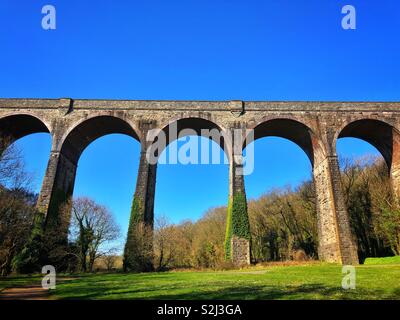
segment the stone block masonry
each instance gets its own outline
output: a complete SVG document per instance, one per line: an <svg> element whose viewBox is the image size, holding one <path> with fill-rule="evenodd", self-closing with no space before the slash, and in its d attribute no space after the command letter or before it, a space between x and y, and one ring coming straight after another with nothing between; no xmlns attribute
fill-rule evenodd
<svg viewBox="0 0 400 320"><path fill-rule="evenodd" d="M90 100L63 98L59 99L0 99L0 141L14 141L31 133L48 132L52 138L52 149L37 206L49 221L62 212L58 209L73 195L76 169L81 153L92 141L106 134L119 133L131 136L142 144L142 149L134 199L137 210L132 211L131 221L139 221L152 228L154 213L154 198L157 166L147 163L144 153L150 142L145 139L149 129L157 129L166 132L171 124L176 124L179 129L193 129L200 134L201 129L217 129L224 134L238 128L254 130L254 139L270 136L277 136L291 140L304 150L312 164L317 200L319 242L319 256L321 260L345 264L358 264L356 244L350 230L348 214L345 206L336 151L336 140L342 137L355 137L369 142L381 152L389 168L394 192L399 195L400 169L399 143L400 117L400 102L321 102L221 101ZM241 151L225 148L230 164L228 219L225 247L227 259L239 265L250 264L250 227L248 222L245 187L241 169ZM47 223L48 228L58 224Z"/></svg>

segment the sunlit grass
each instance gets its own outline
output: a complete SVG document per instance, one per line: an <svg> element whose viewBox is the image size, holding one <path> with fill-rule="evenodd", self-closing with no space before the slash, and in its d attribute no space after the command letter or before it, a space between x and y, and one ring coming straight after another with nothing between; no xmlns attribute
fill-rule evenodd
<svg viewBox="0 0 400 320"><path fill-rule="evenodd" d="M400 256L394 256L392 257L374 258L367 258L364 262L365 265L374 265L393 264L400 264Z"/></svg>
<svg viewBox="0 0 400 320"><path fill-rule="evenodd" d="M268 266L229 271L191 271L175 272L128 274L121 273L81 275L62 281L63 277L59 277L56 289L52 291L52 298L61 299L400 299L400 265L392 265L360 266L356 267L356 290L342 290L342 267L337 265L323 264L294 266ZM26 277L20 278L11 278L5 285L27 283ZM40 278L35 278L31 281L36 284L40 283Z"/></svg>

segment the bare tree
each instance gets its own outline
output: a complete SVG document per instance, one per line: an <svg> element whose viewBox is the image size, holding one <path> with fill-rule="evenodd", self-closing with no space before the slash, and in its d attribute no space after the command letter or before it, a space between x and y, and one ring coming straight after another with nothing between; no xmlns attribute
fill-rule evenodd
<svg viewBox="0 0 400 320"><path fill-rule="evenodd" d="M1 188L0 193L0 270L1 276L7 276L12 270L12 262L17 253L23 248L29 237L35 213L36 213L34 205L35 197L34 195L24 191L11 191Z"/></svg>
<svg viewBox="0 0 400 320"><path fill-rule="evenodd" d="M28 240L36 211L35 210L36 196L28 191L31 180L25 169L22 153L15 145L10 143L10 140L1 137L0 142L0 272L2 276L8 275L12 269L12 261Z"/></svg>
<svg viewBox="0 0 400 320"><path fill-rule="evenodd" d="M162 216L156 219L154 238L155 264L155 267L157 271L165 270L174 258L175 253L176 241L174 235L176 234L173 229L173 227L165 216Z"/></svg>
<svg viewBox="0 0 400 320"><path fill-rule="evenodd" d="M81 271L93 271L94 261L107 253L106 244L118 239L120 236L120 230L115 221L110 211L104 206L97 204L94 200L84 197L73 200L72 207L72 223L71 230L73 241L77 244L78 250L77 254L80 262L80 267Z"/></svg>
<svg viewBox="0 0 400 320"><path fill-rule="evenodd" d="M104 261L106 267L108 272L112 271L115 266L116 263L119 257L116 254L115 250L113 250L109 252L103 257Z"/></svg>
<svg viewBox="0 0 400 320"><path fill-rule="evenodd" d="M10 189L27 189L30 185L32 178L25 170L25 165L22 152L15 144L11 144L8 138L0 138L0 185L5 186ZM1 146L5 147L4 150Z"/></svg>

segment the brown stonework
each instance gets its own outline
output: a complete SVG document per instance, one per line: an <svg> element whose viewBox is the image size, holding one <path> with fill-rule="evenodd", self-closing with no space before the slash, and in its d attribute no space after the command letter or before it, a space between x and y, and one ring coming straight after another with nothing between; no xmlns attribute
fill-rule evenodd
<svg viewBox="0 0 400 320"><path fill-rule="evenodd" d="M393 129L393 136L392 155L392 159L391 163L390 172L391 180L394 193L398 201L400 198L400 136L397 130Z"/></svg>
<svg viewBox="0 0 400 320"><path fill-rule="evenodd" d="M64 198L67 199L72 195L73 191L77 165L64 156L59 152L51 152L49 160L44 178L42 185L41 191L38 199L37 206L40 211L47 213L48 211L51 200L51 195L55 192L59 192L64 194ZM57 207L61 204L56 204Z"/></svg>
<svg viewBox="0 0 400 320"><path fill-rule="evenodd" d="M140 159L137 178L135 191L134 198L140 208L143 208L143 212L139 213L142 215L143 222L152 227L154 218L154 200L155 194L156 180L157 164L149 164L146 153L150 143L146 141L147 133L152 127L152 123L141 123L140 128L142 129L141 133L144 138L141 144L141 148Z"/></svg>
<svg viewBox="0 0 400 320"><path fill-rule="evenodd" d="M315 165L314 170L314 179L317 201L319 244L318 254L321 260L329 262L337 262L345 264L358 264L357 248L352 237L347 212L342 194L340 175L337 157L326 157L323 161Z"/></svg>
<svg viewBox="0 0 400 320"><path fill-rule="evenodd" d="M230 248L225 247L227 257L227 251L230 251L230 260L234 265L239 266L250 264L250 228L248 218L243 170L243 160L242 150L246 133L245 129L240 122L231 123L231 129L236 129L229 132L229 137L225 143L230 146L225 146L229 151L230 164L229 173L229 200L227 225L228 223L225 240L225 244L230 242ZM244 202L244 206L240 206L240 202ZM239 204L240 210L236 208Z"/></svg>
<svg viewBox="0 0 400 320"><path fill-rule="evenodd" d="M9 137L11 142L31 133L48 132L52 135L52 149L37 206L45 213L58 206L58 202L72 195L77 163L82 152L92 141L106 134L113 133L126 134L138 140L145 147L146 124L155 129L164 130L170 123L179 122L179 128L193 128L198 134L202 128L216 128L226 133L235 128L255 129L255 139L267 136L277 136L289 139L299 145L307 155L313 165L314 177L317 195L319 236L320 240L319 255L323 260L347 264L357 264L357 250L351 235L347 211L344 204L336 153L336 140L342 137L354 137L362 139L372 144L381 152L389 167L394 191L399 194L400 184L400 154L399 150L400 110L400 103L356 102L313 102L173 101L105 100L64 99L0 99L0 138ZM145 211L143 217L147 223L152 224L154 201L156 167L147 164L142 151L135 196L144 206ZM230 163L230 198L238 191L245 196L244 179L238 174L240 167L240 153L226 149ZM249 262L249 246L241 239L232 241L233 260Z"/></svg>
<svg viewBox="0 0 400 320"><path fill-rule="evenodd" d="M250 245L249 240L233 236L231 240L231 253L232 261L234 265L239 266L249 265L250 263Z"/></svg>

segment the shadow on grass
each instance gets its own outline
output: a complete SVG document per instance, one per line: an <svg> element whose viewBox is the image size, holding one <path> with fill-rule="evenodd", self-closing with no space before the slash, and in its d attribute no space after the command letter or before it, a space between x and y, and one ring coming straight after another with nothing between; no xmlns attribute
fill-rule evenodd
<svg viewBox="0 0 400 320"><path fill-rule="evenodd" d="M219 273L159 273L123 274L125 273L103 274L64 275L57 277L57 290L51 290L51 298L81 300L102 299L107 300L111 299L126 300L130 299L193 300L225 300L236 299L241 300L310 299L400 299L400 285L393 281L389 281L380 283L378 277L374 283L367 281L361 286L354 290L341 290L339 279L337 287L332 281L325 283L323 277L314 278L305 283L303 272L297 274L295 269L292 273L292 278L278 277L276 273L270 272L263 274L233 273L235 274ZM16 277L6 278L0 285L7 287L31 284L41 282L41 276L34 276L30 277ZM315 272L328 272L325 277L329 277L331 269L323 269ZM373 275L363 275L369 279L375 275L375 269ZM396 273L387 273L395 279Z"/></svg>
<svg viewBox="0 0 400 320"><path fill-rule="evenodd" d="M0 288L19 287L29 285L40 285L41 283L42 276L38 276L34 275L36 276L18 276L4 277L0 277Z"/></svg>
<svg viewBox="0 0 400 320"><path fill-rule="evenodd" d="M288 299L341 299L345 300L352 299L392 299L396 300L400 299L400 288L394 290L390 293L378 289L374 290L359 288L355 290L344 290L340 288L327 287L321 284L304 284L306 285L284 287L270 286L233 286L220 289L195 291L175 293L171 292L176 289L181 290L185 288L182 286L174 286L170 288L166 286L145 289L141 288L132 289L130 288L116 288L114 293L111 287L91 286L74 286L67 288L61 288L62 299L107 299L119 299L123 300L130 299L169 300L265 300ZM165 290L165 295L159 293Z"/></svg>

